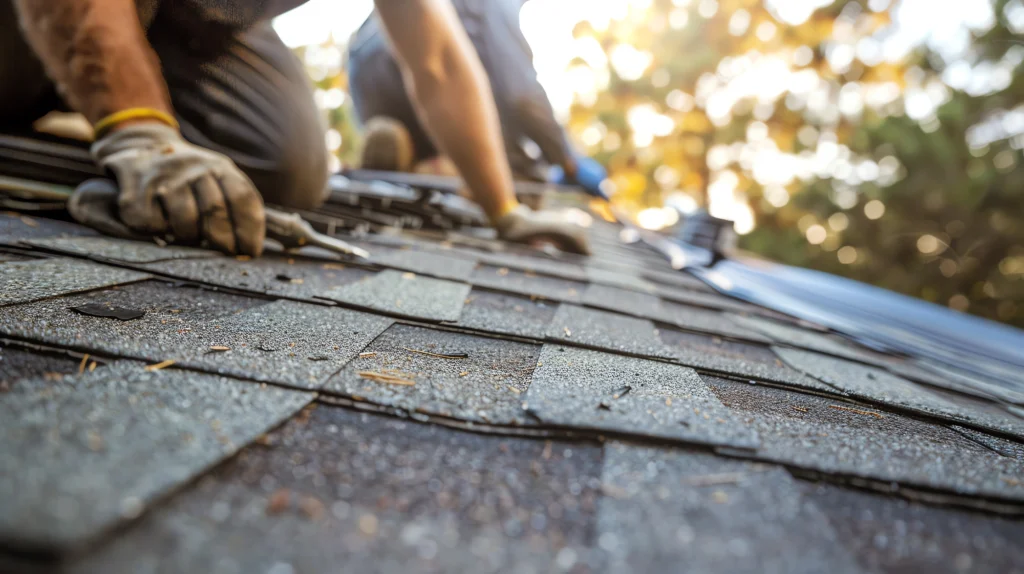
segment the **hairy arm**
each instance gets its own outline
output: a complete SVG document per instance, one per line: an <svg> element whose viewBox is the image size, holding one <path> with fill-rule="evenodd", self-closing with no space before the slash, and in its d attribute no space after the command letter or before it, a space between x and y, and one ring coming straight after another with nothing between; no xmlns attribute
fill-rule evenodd
<svg viewBox="0 0 1024 574"><path fill-rule="evenodd" d="M67 103L93 123L114 112L133 107L149 107L170 114L172 110L167 88L159 69L158 59L148 42L138 16L134 0L15 0L14 4L26 38Z"/></svg>
<svg viewBox="0 0 1024 574"><path fill-rule="evenodd" d="M375 0L377 9L403 70L406 86L418 108L419 115L440 149L453 160L477 201L493 221L517 205L510 170L505 153L497 111L486 73L449 0Z"/></svg>

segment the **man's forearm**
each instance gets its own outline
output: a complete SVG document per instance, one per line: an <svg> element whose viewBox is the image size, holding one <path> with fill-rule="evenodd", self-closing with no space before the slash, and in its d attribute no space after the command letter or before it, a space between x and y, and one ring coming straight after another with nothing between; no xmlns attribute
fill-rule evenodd
<svg viewBox="0 0 1024 574"><path fill-rule="evenodd" d="M421 117L440 149L452 159L476 200L493 220L499 217L516 205L512 179L501 137L501 128L487 76L468 38L448 0L376 0L377 8L406 74L406 82L419 109Z"/></svg>
<svg viewBox="0 0 1024 574"><path fill-rule="evenodd" d="M67 103L93 123L117 111L134 107L149 107L171 114L171 106L166 85L161 75L157 58L147 41L137 14L134 0L14 0L26 38Z"/></svg>

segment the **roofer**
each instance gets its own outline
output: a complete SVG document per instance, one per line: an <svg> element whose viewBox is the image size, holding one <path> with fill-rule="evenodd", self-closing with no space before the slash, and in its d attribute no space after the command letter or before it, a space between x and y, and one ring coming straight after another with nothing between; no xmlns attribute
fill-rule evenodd
<svg viewBox="0 0 1024 574"><path fill-rule="evenodd" d="M506 151L514 176L519 179L548 181L548 166L555 166L555 181L577 183L593 196L606 197L600 186L607 174L601 165L573 150L557 120L533 66L533 54L519 26L519 12L525 0L451 0L489 78L499 114ZM349 87L358 116L367 131L362 164L365 169L413 171L418 164L431 163L439 153L418 118L415 107L404 88L402 73L381 26L382 22L376 10L357 31L349 47ZM530 141L540 149L540 155L527 153L524 143Z"/></svg>
<svg viewBox="0 0 1024 574"><path fill-rule="evenodd" d="M271 27L270 18L305 1L295 0L0 0L0 126L24 125L65 104L93 123L96 139L90 151L99 165L117 177L119 217L132 229L153 234L169 234L180 243L204 242L229 253L260 255L265 234L263 200L291 208L312 208L325 200L328 171L323 126L302 67ZM587 251L586 231L550 212L533 212L517 203L492 96L485 75L449 0L376 0L381 21L389 33L425 122L439 147L451 157L472 192L505 240L527 242L546 238L574 251Z"/></svg>

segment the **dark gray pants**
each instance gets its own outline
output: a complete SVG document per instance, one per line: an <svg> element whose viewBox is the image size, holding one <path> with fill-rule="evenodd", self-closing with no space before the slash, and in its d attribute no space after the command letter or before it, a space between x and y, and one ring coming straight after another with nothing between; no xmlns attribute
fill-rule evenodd
<svg viewBox="0 0 1024 574"><path fill-rule="evenodd" d="M295 208L308 208L320 204L325 197L328 172L323 122L313 100L309 82L301 64L272 29L268 20L245 30L232 29L222 24L204 22L196 15L176 8L168 1L153 13L153 0L141 0L140 11L150 42L158 55L183 136L190 142L227 155L251 178L266 201ZM66 109L18 29L11 0L0 0L0 129L23 129L51 110Z"/></svg>

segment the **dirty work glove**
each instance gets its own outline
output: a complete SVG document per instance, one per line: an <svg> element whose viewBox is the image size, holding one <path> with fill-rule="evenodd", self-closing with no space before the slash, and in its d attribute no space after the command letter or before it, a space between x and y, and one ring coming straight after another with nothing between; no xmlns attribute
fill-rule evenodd
<svg viewBox="0 0 1024 574"><path fill-rule="evenodd" d="M547 242L554 244L562 250L586 255L590 255L589 235L587 229L570 221L563 215L553 211L533 211L524 205L520 205L498 219L494 224L500 238L512 242L532 244Z"/></svg>
<svg viewBox="0 0 1024 574"><path fill-rule="evenodd" d="M554 166L552 182L562 184L575 184L581 187L589 195L607 200L610 199L601 188L601 184L607 177L607 172L601 164L590 158L573 152L573 158L576 163L576 173L574 177L567 176L561 166Z"/></svg>
<svg viewBox="0 0 1024 574"><path fill-rule="evenodd" d="M91 148L92 156L100 167L114 173L119 185L118 209L121 220L133 230L147 234L171 235L176 243L207 243L212 247L231 254L259 255L262 251L265 228L263 201L250 180L227 156L185 142L177 130L167 125L146 123L122 127L101 138Z"/></svg>

